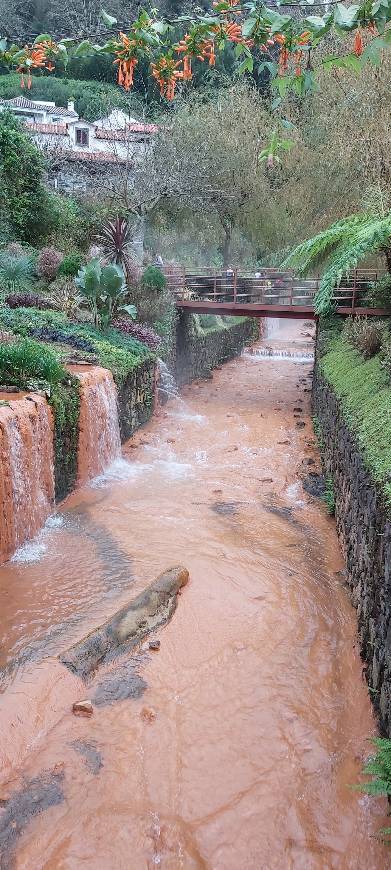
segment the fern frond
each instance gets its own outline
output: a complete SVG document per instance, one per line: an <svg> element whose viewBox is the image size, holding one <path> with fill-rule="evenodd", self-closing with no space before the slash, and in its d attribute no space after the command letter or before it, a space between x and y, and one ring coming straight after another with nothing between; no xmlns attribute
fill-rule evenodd
<svg viewBox="0 0 391 870"><path fill-rule="evenodd" d="M338 245L349 236L360 226L367 221L369 216L364 213L351 215L338 221L312 238L304 242L293 250L283 262L282 267L296 268L303 275L309 270L321 265Z"/></svg>
<svg viewBox="0 0 391 870"><path fill-rule="evenodd" d="M382 218L372 216L368 217L360 224L356 226L336 248L329 258L327 266L320 283L318 293L315 299L315 309L318 314L325 314L329 312L334 291L339 285L343 276L353 269L364 259L390 243L391 235L391 212L386 217Z"/></svg>

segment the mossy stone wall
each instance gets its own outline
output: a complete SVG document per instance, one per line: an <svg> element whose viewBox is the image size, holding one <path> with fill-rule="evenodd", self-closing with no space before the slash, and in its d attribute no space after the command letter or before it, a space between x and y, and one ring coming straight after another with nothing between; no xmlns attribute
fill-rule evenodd
<svg viewBox="0 0 391 870"><path fill-rule="evenodd" d="M372 700L378 715L382 733L391 737L391 527L384 450L384 425L381 412L384 406L386 385L379 371L379 360L364 361L353 349L341 346L341 338L334 339L328 347L321 329L318 337L313 389L313 407L320 426L324 460L327 472L333 479L335 498L335 512L338 534L346 561L347 581L353 603L357 611L361 653L366 665L366 674ZM379 408L377 438L373 429L377 402Z"/></svg>
<svg viewBox="0 0 391 870"><path fill-rule="evenodd" d="M152 415L154 407L155 361L149 359L141 362L131 370L118 389L119 423L122 442L130 438L134 431L149 420Z"/></svg>
<svg viewBox="0 0 391 870"><path fill-rule="evenodd" d="M259 334L259 322L254 318L232 318L232 324L227 317L225 325L207 331L197 330L197 321L191 313L181 312L177 325L175 370L178 386L189 383L195 379L209 377L213 369L225 361L239 355L245 346L256 340Z"/></svg>

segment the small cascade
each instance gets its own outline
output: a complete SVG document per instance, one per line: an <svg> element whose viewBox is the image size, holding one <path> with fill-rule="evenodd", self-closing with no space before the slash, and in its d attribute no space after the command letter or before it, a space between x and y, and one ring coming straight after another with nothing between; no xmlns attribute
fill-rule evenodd
<svg viewBox="0 0 391 870"><path fill-rule="evenodd" d="M116 459L121 455L121 446L116 387L111 372L101 367L89 367L87 371L75 366L71 370L79 378L81 385L78 457L78 484L84 483L100 474Z"/></svg>
<svg viewBox="0 0 391 870"><path fill-rule="evenodd" d="M259 347L252 351L251 356L256 359L260 357L262 358L280 360L289 360L299 362L310 362L314 360L314 353L311 351L298 350L298 351L280 349L268 347Z"/></svg>
<svg viewBox="0 0 391 870"><path fill-rule="evenodd" d="M24 542L34 537L49 516L54 504L54 472L53 423L51 411L44 397L38 395L34 395L9 401L5 399L5 403L0 406L0 464L1 468L0 485L0 562L7 560Z"/></svg>
<svg viewBox="0 0 391 870"><path fill-rule="evenodd" d="M178 398L179 394L177 385L174 377L163 360L159 359L158 362L158 373L157 388L159 404L164 404L168 401Z"/></svg>
<svg viewBox="0 0 391 870"><path fill-rule="evenodd" d="M273 318L265 317L265 323L264 338L272 338L275 333L279 331L280 325L280 318Z"/></svg>

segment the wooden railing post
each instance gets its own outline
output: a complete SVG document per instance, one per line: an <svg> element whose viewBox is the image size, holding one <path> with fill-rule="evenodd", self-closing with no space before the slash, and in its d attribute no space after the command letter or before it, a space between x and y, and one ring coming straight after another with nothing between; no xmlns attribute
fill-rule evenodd
<svg viewBox="0 0 391 870"><path fill-rule="evenodd" d="M353 290L352 295L352 303L351 301L352 312L354 312L355 308L356 297L357 283L357 269L355 269L354 272Z"/></svg>
<svg viewBox="0 0 391 870"><path fill-rule="evenodd" d="M233 281L233 300L236 305L237 297L237 277L238 277L237 273L237 269L236 266L234 270Z"/></svg>

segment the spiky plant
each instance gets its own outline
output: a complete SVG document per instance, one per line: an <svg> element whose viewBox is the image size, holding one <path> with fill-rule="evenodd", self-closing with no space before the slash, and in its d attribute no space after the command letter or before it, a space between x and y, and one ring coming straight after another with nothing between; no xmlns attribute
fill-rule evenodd
<svg viewBox="0 0 391 870"><path fill-rule="evenodd" d="M27 255L19 256L13 256L3 251L0 255L0 293L14 293L26 290L34 282L34 267L31 257Z"/></svg>
<svg viewBox="0 0 391 870"><path fill-rule="evenodd" d="M137 277L137 270L131 254L132 239L130 227L128 221L124 218L117 216L114 220L110 221L103 225L101 232L98 238L103 250L103 254L108 261L121 267L125 275L128 284L133 283Z"/></svg>
<svg viewBox="0 0 391 870"><path fill-rule="evenodd" d="M315 309L318 314L326 314L331 310L333 293L340 283L343 276L369 256L381 251L386 257L388 269L391 273L391 210L379 213L369 212L357 213L338 221L312 238L297 246L285 260L282 266L296 269L303 275L316 268L325 266L315 301Z"/></svg>

